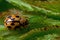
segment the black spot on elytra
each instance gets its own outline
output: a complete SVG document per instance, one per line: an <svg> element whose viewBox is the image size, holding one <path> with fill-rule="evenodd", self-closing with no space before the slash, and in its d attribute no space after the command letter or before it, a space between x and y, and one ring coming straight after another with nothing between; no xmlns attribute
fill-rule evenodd
<svg viewBox="0 0 60 40"><path fill-rule="evenodd" d="M19 18L19 16L15 16L18 18Z"/></svg>
<svg viewBox="0 0 60 40"><path fill-rule="evenodd" d="M10 29L11 27L12 26L8 26L6 27Z"/></svg>
<svg viewBox="0 0 60 40"><path fill-rule="evenodd" d="M17 22L19 23L21 21L13 21L14 23Z"/></svg>
<svg viewBox="0 0 60 40"><path fill-rule="evenodd" d="M19 26L14 27L17 28L19 28Z"/></svg>
<svg viewBox="0 0 60 40"><path fill-rule="evenodd" d="M11 25L16 25L13 23L11 23Z"/></svg>
<svg viewBox="0 0 60 40"><path fill-rule="evenodd" d="M20 28L20 26L15 26L14 30L15 29Z"/></svg>
<svg viewBox="0 0 60 40"><path fill-rule="evenodd" d="M6 24L7 26L7 23Z"/></svg>

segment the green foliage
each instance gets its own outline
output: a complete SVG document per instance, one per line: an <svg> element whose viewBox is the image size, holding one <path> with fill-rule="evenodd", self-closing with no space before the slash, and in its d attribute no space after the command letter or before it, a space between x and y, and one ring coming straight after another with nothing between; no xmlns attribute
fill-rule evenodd
<svg viewBox="0 0 60 40"><path fill-rule="evenodd" d="M59 38L60 37L56 34L48 34L50 35L45 35L42 39L42 37L37 38L37 40L58 40Z"/></svg>
<svg viewBox="0 0 60 40"><path fill-rule="evenodd" d="M11 8L13 8L13 5L12 5L4 0L0 1L0 12L3 11L5 11Z"/></svg>
<svg viewBox="0 0 60 40"><path fill-rule="evenodd" d="M28 3L32 5L38 6L39 7L44 8L48 10L51 10L55 12L60 12L60 3L59 5L60 1L60 0L49 0L46 2L47 1L43 2L42 2L39 0L29 0L31 1L27 0L23 0L23 1ZM57 5L57 6L56 7L56 5Z"/></svg>
<svg viewBox="0 0 60 40"><path fill-rule="evenodd" d="M13 5L18 7L22 10L34 11L33 10L33 9L29 4L22 2L24 1L18 0L19 1L15 0L7 0L8 2L13 4Z"/></svg>

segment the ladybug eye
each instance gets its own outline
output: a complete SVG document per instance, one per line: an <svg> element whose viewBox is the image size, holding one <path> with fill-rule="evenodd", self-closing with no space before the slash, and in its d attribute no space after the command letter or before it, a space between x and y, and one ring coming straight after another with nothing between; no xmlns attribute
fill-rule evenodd
<svg viewBox="0 0 60 40"><path fill-rule="evenodd" d="M18 18L19 18L19 16L15 16Z"/></svg>

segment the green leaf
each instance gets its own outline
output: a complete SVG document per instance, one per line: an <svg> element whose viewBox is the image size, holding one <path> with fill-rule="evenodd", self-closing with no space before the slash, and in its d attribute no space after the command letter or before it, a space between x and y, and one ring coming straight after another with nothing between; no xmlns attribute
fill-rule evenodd
<svg viewBox="0 0 60 40"><path fill-rule="evenodd" d="M31 5L28 4L23 2L24 1L18 0L19 1L15 0L5 0L8 1L10 3L14 4L13 5L18 7L23 10L33 11L33 7L32 9Z"/></svg>

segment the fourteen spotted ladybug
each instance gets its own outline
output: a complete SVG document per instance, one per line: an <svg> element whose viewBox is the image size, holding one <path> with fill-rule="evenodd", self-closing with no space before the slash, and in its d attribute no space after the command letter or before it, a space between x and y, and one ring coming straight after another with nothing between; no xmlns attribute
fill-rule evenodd
<svg viewBox="0 0 60 40"><path fill-rule="evenodd" d="M17 14L13 14L8 16L7 16L4 21L4 24L6 28L10 30L14 30L18 28L19 30L21 27L26 28L27 27L29 22L28 23L28 19L27 19L23 16L15 15Z"/></svg>

